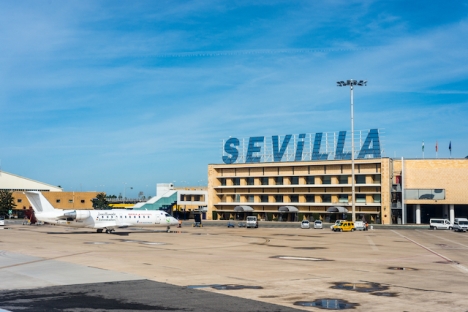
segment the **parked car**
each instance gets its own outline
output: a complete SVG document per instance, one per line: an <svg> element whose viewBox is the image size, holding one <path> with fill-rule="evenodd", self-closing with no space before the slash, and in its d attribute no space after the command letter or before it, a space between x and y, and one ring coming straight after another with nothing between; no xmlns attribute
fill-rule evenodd
<svg viewBox="0 0 468 312"><path fill-rule="evenodd" d="M310 222L306 220L305 220L301 222L301 229L309 229L310 227Z"/></svg>
<svg viewBox="0 0 468 312"><path fill-rule="evenodd" d="M466 232L468 229L468 219L464 218L455 218L454 220L453 227L453 231Z"/></svg>
<svg viewBox="0 0 468 312"><path fill-rule="evenodd" d="M430 219L430 229L436 230L443 229L447 229L451 230L452 228L452 223L447 219Z"/></svg>
<svg viewBox="0 0 468 312"><path fill-rule="evenodd" d="M4 216L0 216L0 226L4 226L5 223L4 222L5 219Z"/></svg>
<svg viewBox="0 0 468 312"><path fill-rule="evenodd" d="M323 229L323 224L321 220L318 220L314 221L314 229Z"/></svg>
<svg viewBox="0 0 468 312"><path fill-rule="evenodd" d="M227 226L229 229L230 227L234 228L235 226L234 222L231 220L229 220Z"/></svg>
<svg viewBox="0 0 468 312"><path fill-rule="evenodd" d="M258 221L256 216L248 216L246 222L246 227L249 228L251 227L258 228Z"/></svg>
<svg viewBox="0 0 468 312"><path fill-rule="evenodd" d="M341 221L339 225L334 224L336 225L333 226L333 231L343 232L344 231L355 231L354 222L350 221Z"/></svg>

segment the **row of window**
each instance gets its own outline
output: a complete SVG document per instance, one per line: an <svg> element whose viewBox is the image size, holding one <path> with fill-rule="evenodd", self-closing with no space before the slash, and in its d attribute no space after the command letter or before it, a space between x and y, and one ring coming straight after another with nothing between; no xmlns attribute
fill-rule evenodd
<svg viewBox="0 0 468 312"><path fill-rule="evenodd" d="M274 202L284 202L285 197L290 200L287 202L298 203L299 201L299 195L275 195L271 197L274 199ZM323 194L321 195L317 195L322 203L332 203L332 194ZM346 193L337 195L339 203L348 203L352 200ZM366 203L366 194L355 194L355 203ZM306 202L312 203L316 202L316 195L312 194L305 194L304 197ZM377 203L381 202L381 194L372 194L372 202ZM259 195L260 202L268 203L270 198L268 195ZM246 195L245 198L247 202L255 202L255 195ZM234 202L241 202L241 197L239 193L234 196Z"/></svg>
<svg viewBox="0 0 468 312"><path fill-rule="evenodd" d="M100 219L114 219L115 216L114 215L110 215L104 216L102 215L97 217ZM138 216L139 219L140 218L148 218L149 220L150 216ZM122 219L125 218L127 218L127 216L123 216L122 215L118 216ZM130 218L131 220L132 216L128 216L129 220ZM136 219L137 217L137 216L133 216L133 218Z"/></svg>
<svg viewBox="0 0 468 312"><path fill-rule="evenodd" d="M19 198L17 200L18 203L20 203L23 201L21 200L23 199ZM60 203L61 201L61 199L56 199L56 203ZM69 203L73 203L73 199L69 199L68 201ZM80 200L81 203L85 203L85 200L81 199L83 200Z"/></svg>
<svg viewBox="0 0 468 312"><path fill-rule="evenodd" d="M242 185L295 185L306 184L310 185L317 184L350 184L351 176L345 175L340 175L338 176L305 176L301 177L297 176L283 177L256 177L236 178L238 177L230 178L219 178L220 184L222 186L226 186L231 185L235 186ZM380 175L373 175L369 176L363 175L355 175L355 184L366 184L366 178L367 176L370 184L380 184Z"/></svg>
<svg viewBox="0 0 468 312"><path fill-rule="evenodd" d="M183 201L205 201L205 199L203 195L180 195L180 200Z"/></svg>

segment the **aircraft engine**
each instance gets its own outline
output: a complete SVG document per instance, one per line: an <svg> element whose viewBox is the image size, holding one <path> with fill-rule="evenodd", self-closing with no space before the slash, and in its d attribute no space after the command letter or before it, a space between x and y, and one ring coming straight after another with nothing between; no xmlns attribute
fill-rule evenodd
<svg viewBox="0 0 468 312"><path fill-rule="evenodd" d="M82 220L88 218L90 215L90 211L84 210L76 210L72 211L64 213L65 218L69 218L77 220Z"/></svg>

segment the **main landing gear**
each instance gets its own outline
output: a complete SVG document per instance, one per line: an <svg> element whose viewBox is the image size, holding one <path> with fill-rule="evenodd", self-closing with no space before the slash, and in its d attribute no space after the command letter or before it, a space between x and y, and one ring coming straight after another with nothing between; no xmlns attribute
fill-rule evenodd
<svg viewBox="0 0 468 312"><path fill-rule="evenodd" d="M114 230L115 229L105 229L105 230L105 231L107 234L111 234ZM97 228L97 233L102 233L104 230L104 229L98 229Z"/></svg>

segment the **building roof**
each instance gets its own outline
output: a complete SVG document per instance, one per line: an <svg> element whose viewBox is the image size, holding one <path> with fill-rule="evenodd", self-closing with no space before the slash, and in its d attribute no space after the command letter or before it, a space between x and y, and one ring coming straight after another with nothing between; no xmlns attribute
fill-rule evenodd
<svg viewBox="0 0 468 312"><path fill-rule="evenodd" d="M0 171L0 190L19 191L41 191L62 192L62 188L38 181L23 177L3 171Z"/></svg>

